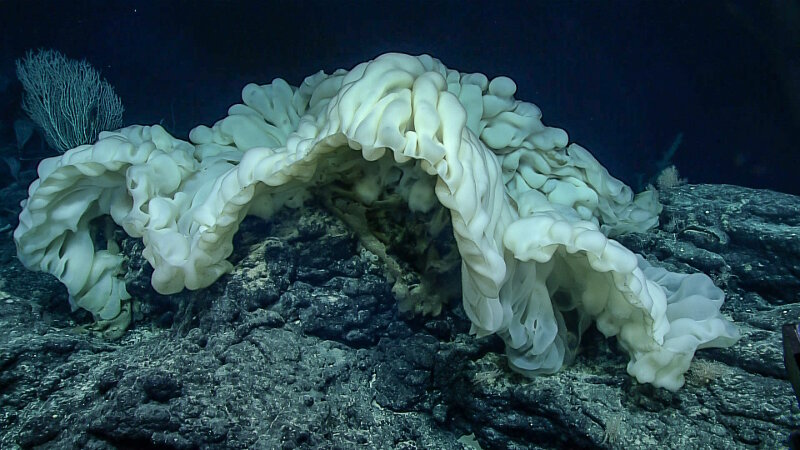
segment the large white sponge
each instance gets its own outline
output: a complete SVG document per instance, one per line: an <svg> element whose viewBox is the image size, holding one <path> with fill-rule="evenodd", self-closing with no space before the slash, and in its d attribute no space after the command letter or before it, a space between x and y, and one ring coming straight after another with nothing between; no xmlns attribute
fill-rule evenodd
<svg viewBox="0 0 800 450"><path fill-rule="evenodd" d="M463 304L475 335L497 334L504 339L512 368L529 375L556 371L573 356L581 334L593 320L606 336L616 335L631 357L629 372L641 381L676 390L696 348L730 345L737 337L735 329L719 314L722 295L705 275L678 275L652 268L610 237L623 232L645 230L656 223L660 206L651 192L634 196L630 188L611 176L583 147L569 143L565 131L543 125L537 106L514 99L516 84L504 76L489 81L483 74L460 74L428 56L386 54L347 71L314 74L296 88L279 79L265 86L249 85L242 91L243 104L231 106L227 116L210 127L200 126L191 131L192 144L172 138L160 127L130 127L115 133L102 133L97 144L77 148L42 163L14 233L20 259L28 267L53 273L67 286L75 304L102 318L114 317L127 297L120 275L122 261L106 231L106 245L100 245L96 219L106 215L130 235L144 239L144 256L153 267L152 286L162 294L206 287L231 268L232 238L244 217L251 214L266 218L282 206L294 207L334 182L352 186L354 198L370 208L387 190L404 198L413 211L428 212L438 204L448 209L462 263Z"/></svg>

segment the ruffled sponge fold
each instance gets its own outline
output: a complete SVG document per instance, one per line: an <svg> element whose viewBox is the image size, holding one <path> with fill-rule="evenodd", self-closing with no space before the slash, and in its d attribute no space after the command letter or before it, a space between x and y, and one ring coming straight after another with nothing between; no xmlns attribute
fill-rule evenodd
<svg viewBox="0 0 800 450"><path fill-rule="evenodd" d="M267 218L281 207L296 207L333 183L348 180L356 197L367 206L396 185L398 176L388 176L387 167L396 171L407 188L397 189L414 211L429 211L436 202L448 209L462 263L463 304L476 335L497 334L505 340L511 367L525 374L552 373L572 358L582 333L593 321L604 335L616 337L632 358L627 370L640 381L677 390L696 348L731 345L737 338L736 330L719 312L723 296L706 275L678 275L651 266L609 237L625 232L646 230L656 224L660 207L652 191L634 196L630 188L611 176L583 147L569 143L565 131L543 125L538 107L512 98L517 86L505 76L489 81L483 74L464 74L448 69L435 58L391 53L334 74L316 73L296 88L279 79L265 86L247 85L242 92L243 104L231 106L226 117L210 127L200 126L190 132L191 144L174 138L159 126L135 126L102 134L95 145L79 147L40 163L38 180L31 185L15 235L19 258L27 267L52 273L66 285L74 305L105 319L120 313L120 302L130 298L121 279L122 261L109 231L103 232L97 222L105 215L132 236L143 238L144 256L153 267L152 286L162 294L206 287L231 269L232 239L247 214Z"/></svg>

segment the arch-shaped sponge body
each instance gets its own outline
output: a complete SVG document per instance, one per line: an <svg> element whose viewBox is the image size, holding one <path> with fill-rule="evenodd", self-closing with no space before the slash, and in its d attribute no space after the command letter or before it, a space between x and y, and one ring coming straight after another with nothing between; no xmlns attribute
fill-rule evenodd
<svg viewBox="0 0 800 450"><path fill-rule="evenodd" d="M660 207L650 191L635 197L629 187L612 177L584 148L569 143L565 131L543 125L538 107L512 98L517 86L505 76L489 81L485 76L451 71L435 58L392 53L332 74L316 73L295 89L280 78L265 86L247 85L242 92L243 104L231 106L227 116L210 127L200 126L190 132L191 143L172 138L160 126L134 126L101 135L97 144L77 148L42 162L14 234L20 259L27 267L52 273L66 285L75 304L102 318L113 317L128 295L120 278L121 260L112 243L99 250L91 222L106 214L129 234L144 239L144 255L153 267L152 286L162 294L206 287L231 268L232 237L248 213L266 218L283 206L296 206L331 182L355 173L364 175L355 195L368 205L394 178L385 176L380 167L395 166L413 181L406 197L413 208L428 209L433 199L420 193L431 185L437 201L449 210L462 265L463 305L477 336L496 333L505 340L511 366L527 375L557 371L574 349L574 340L592 319L606 335L616 335L633 358L628 371L642 381L673 389L682 384L682 375L697 347L732 344L737 332L720 314L721 292L703 275L646 277L651 268L611 238L617 233L647 229L655 224ZM708 306L700 316L677 306L685 294ZM678 321L681 336L673 336Z"/></svg>

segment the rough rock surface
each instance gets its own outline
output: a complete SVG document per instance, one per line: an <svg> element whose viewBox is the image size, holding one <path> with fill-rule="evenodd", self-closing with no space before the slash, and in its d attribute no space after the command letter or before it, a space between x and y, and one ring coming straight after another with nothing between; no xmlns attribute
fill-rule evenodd
<svg viewBox="0 0 800 450"><path fill-rule="evenodd" d="M431 448L444 449L481 448L782 448L791 429L800 426L800 413L783 368L780 325L800 319L800 197L729 186L679 186L661 193L664 210L658 230L620 238L623 245L672 270L705 272L727 291L724 310L739 326L743 338L732 348L700 351L687 375L687 385L675 393L635 383L625 371L627 357L593 328L585 335L576 362L555 375L528 380L508 370L498 337L477 340L468 334L469 323L457 301L435 318L400 315L379 261L361 249L351 231L319 205L280 214L268 223L248 218L236 237L235 270L205 290L161 297L149 287L149 267L140 256L141 242L126 238L123 247L128 256L128 289L138 301L134 325L119 341L107 342L78 328L90 322L88 313L70 313L63 287L52 277L24 270L16 260L10 235L0 243L0 448L163 448L168 449L289 448ZM16 184L1 193L8 198L23 196Z"/></svg>

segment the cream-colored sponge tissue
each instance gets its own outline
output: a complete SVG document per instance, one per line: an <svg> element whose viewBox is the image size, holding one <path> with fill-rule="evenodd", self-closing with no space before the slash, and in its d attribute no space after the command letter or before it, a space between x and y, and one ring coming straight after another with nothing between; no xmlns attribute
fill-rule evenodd
<svg viewBox="0 0 800 450"><path fill-rule="evenodd" d="M510 368L527 375L554 373L573 357L582 333L593 323L605 336L615 336L631 357L627 371L640 382L676 390L697 348L730 346L738 339L737 329L719 313L724 296L706 275L672 273L651 265L613 239L617 234L646 230L656 225L660 206L651 190L634 196L630 188L610 175L587 150L569 141L565 131L543 125L538 107L515 99L516 85L510 78L458 73L432 57L389 53L347 70L311 75L297 88L278 78L268 85L247 84L238 103L216 124L192 129L189 142L174 138L159 126L134 126L101 134L96 144L80 146L41 163L14 234L19 257L26 267L51 273L67 287L73 307L87 309L100 321L128 313L120 306L130 298L124 285L123 260L113 236L115 226L144 241L143 255L153 267L152 286L163 294L207 287L231 269L232 239L245 215L268 218L280 207L297 207L330 184L352 177L353 197L368 206L393 184L408 186L400 191L413 210L427 211L435 206L448 209L461 261L463 306L477 336L496 334L505 341Z"/></svg>

